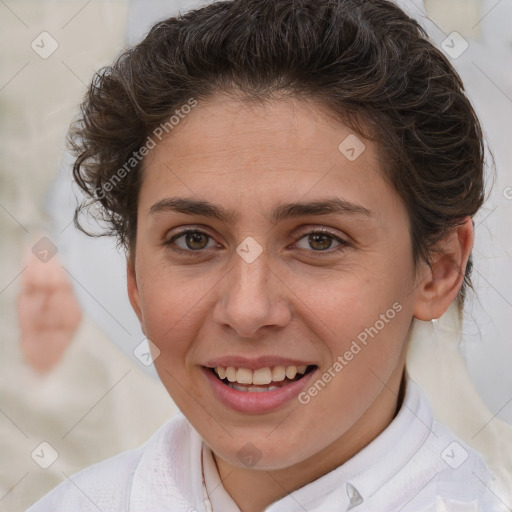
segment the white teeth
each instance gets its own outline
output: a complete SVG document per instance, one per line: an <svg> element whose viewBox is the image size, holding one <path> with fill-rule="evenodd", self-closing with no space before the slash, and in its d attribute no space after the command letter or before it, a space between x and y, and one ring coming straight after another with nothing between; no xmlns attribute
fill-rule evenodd
<svg viewBox="0 0 512 512"><path fill-rule="evenodd" d="M286 376L288 379L292 379L296 376L297 372L297 367L295 366L288 366L286 369Z"/></svg>
<svg viewBox="0 0 512 512"><path fill-rule="evenodd" d="M272 370L268 367L264 367L266 368L261 368L254 371L252 377L252 384L259 385L264 385L272 383Z"/></svg>
<svg viewBox="0 0 512 512"><path fill-rule="evenodd" d="M286 377L286 367L282 366L277 366L272 369L272 381L278 382L283 381Z"/></svg>
<svg viewBox="0 0 512 512"><path fill-rule="evenodd" d="M279 389L280 388L276 386L262 387L250 387L248 388L244 386L237 386L236 384L230 383L229 382L228 386L235 390L247 392L262 392L271 391Z"/></svg>
<svg viewBox="0 0 512 512"><path fill-rule="evenodd" d="M307 369L307 365L297 367L292 365L290 366L277 366L272 368L266 367L253 370L246 368L226 367L216 367L215 370L220 379L226 379L231 383L250 385L264 386L273 382L282 382L287 378L291 380L298 376L304 375ZM244 387L243 390L266 390L270 388L250 388Z"/></svg>
<svg viewBox="0 0 512 512"><path fill-rule="evenodd" d="M252 370L244 368L239 368L236 374L236 381L241 384L252 384L253 382L253 374Z"/></svg>
<svg viewBox="0 0 512 512"><path fill-rule="evenodd" d="M226 370L226 378L227 378L229 382L236 382L237 372L236 368L232 367L227 367Z"/></svg>

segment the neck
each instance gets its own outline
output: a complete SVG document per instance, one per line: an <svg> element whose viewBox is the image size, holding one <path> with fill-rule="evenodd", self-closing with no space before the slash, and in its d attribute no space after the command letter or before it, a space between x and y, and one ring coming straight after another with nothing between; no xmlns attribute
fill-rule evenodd
<svg viewBox="0 0 512 512"><path fill-rule="evenodd" d="M261 512L272 503L328 473L343 464L359 452L382 432L391 422L398 412L403 400L405 379L402 372L394 378L392 377L369 408L350 429L333 443L311 457L297 464L283 469L267 471L263 470L253 470L231 465L219 457L214 456L219 474L225 488L242 512Z"/></svg>

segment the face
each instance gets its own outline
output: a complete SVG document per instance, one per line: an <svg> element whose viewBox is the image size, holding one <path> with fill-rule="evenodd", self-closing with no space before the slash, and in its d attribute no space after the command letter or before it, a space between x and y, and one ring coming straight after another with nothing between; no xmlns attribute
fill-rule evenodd
<svg viewBox="0 0 512 512"><path fill-rule="evenodd" d="M139 200L135 263L128 268L129 296L145 333L161 352L154 362L160 378L177 405L213 451L222 460L241 468L251 456L258 468L279 469L298 464L327 451L342 439L355 439L353 432L367 432L384 417L389 424L389 407L394 403L404 364L405 343L413 314L416 286L407 212L397 193L384 178L376 148L369 140L357 139L349 128L331 118L318 103L279 98L259 107L222 95L200 104L146 158Z"/></svg>

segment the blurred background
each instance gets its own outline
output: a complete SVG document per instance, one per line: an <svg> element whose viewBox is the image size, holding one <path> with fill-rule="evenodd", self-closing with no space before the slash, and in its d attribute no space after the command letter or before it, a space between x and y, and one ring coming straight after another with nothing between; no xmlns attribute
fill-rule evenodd
<svg viewBox="0 0 512 512"><path fill-rule="evenodd" d="M90 239L76 230L72 222L75 199L64 141L67 130L95 70L110 63L127 44L137 43L155 21L208 2L195 1L87 0L0 0L0 381L0 511L20 511L77 470L145 442L155 430L178 411L155 375L146 342L127 300L124 255L117 250L113 239ZM462 323L441 322L441 333L457 344L457 351L436 361L431 355L432 331L421 325L411 367L430 395L435 410L468 442L483 446L499 436L505 441L512 418L512 346L509 320L512 316L512 29L512 0L403 0L398 3L421 22L437 46L443 49L461 75L483 125L488 145L494 154L496 171L489 170L490 197L475 221L474 277L475 293L469 297ZM479 395L478 414L473 423L455 418L452 402L437 401L440 385L449 387L455 371L467 374L466 392ZM442 365L444 378L432 378ZM499 462L510 471L510 461ZM489 454L498 452L489 445Z"/></svg>

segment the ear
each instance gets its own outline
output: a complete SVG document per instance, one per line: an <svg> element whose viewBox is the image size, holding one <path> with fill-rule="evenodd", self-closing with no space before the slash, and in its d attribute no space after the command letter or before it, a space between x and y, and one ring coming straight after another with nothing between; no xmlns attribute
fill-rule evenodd
<svg viewBox="0 0 512 512"><path fill-rule="evenodd" d="M423 264L424 270L421 274L422 280L418 286L414 310L414 317L420 320L427 321L441 317L455 299L463 283L467 263L473 247L474 237L473 224L471 218L467 217L462 224L452 229L438 244L439 250L434 253L430 267L425 263Z"/></svg>
<svg viewBox="0 0 512 512"><path fill-rule="evenodd" d="M129 298L131 305L139 320L144 335L146 335L144 320L142 312L140 296L137 280L135 264L135 258L128 254L127 261L127 289Z"/></svg>

